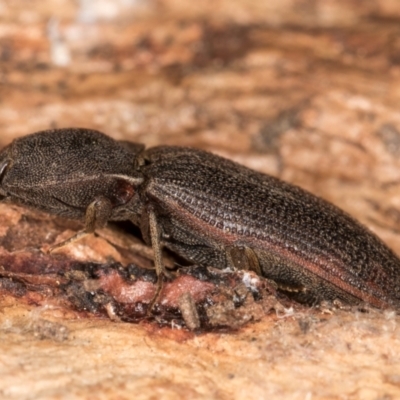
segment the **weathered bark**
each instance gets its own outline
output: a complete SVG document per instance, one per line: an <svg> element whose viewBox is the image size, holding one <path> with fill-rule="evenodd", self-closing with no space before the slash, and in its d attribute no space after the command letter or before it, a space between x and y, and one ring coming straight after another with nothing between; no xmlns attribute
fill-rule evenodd
<svg viewBox="0 0 400 400"><path fill-rule="evenodd" d="M219 0L196 2L173 0L133 2L94 1L91 8L72 0L23 2L0 2L0 147L15 137L50 127L81 126L98 129L116 138L142 142L147 145L178 144L204 148L299 185L337 204L368 226L400 255L400 116L398 109L400 97L400 6L392 0L360 1L308 0L299 1ZM227 333L183 330L180 312L186 313L186 323L196 328L188 298L176 296L174 314L165 314L160 325L152 321L129 325L127 314L119 313L115 301L132 282L123 268L132 263L147 268L152 265L139 239L124 226L110 228L47 257L36 250L72 234L81 225L5 204L0 206L1 323L0 392L4 398L50 398L70 396L74 398L238 398L396 398L400 396L400 318L391 312L311 309L279 302L255 300L235 306L233 291L240 291L234 274L218 293L217 306L201 322L234 328ZM183 283L200 289L214 283L183 272ZM101 270L82 272L81 264L98 263ZM98 308L84 296L94 291ZM145 294L155 290L150 278Z"/></svg>

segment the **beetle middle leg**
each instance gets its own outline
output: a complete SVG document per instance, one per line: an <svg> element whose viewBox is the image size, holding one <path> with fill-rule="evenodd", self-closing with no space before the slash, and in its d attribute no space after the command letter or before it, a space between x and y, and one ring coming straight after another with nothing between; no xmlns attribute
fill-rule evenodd
<svg viewBox="0 0 400 400"><path fill-rule="evenodd" d="M163 287L164 281L164 276L170 276L163 264L162 255L161 230L154 208L148 205L142 214L141 221L141 229L144 240L149 244L150 244L153 250L153 257L157 278L157 283L156 292L148 307L147 314L151 313L153 308L159 297Z"/></svg>
<svg viewBox="0 0 400 400"><path fill-rule="evenodd" d="M112 211L112 205L111 201L107 198L102 196L98 196L87 208L85 214L85 224L84 229L78 232L71 237L61 242L50 247L47 251L49 253L54 251L78 240L87 235L95 232L96 228L103 228L107 223L111 215Z"/></svg>

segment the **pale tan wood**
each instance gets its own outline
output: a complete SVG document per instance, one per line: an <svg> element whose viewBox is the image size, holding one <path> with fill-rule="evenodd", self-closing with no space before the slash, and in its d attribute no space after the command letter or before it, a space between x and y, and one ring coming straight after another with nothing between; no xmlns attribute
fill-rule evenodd
<svg viewBox="0 0 400 400"><path fill-rule="evenodd" d="M93 10L81 9L83 2L39 0L0 1L0 98L0 147L18 136L49 127L84 126L101 130L117 139L140 141L150 146L160 144L191 145L214 151L251 167L284 178L330 200L366 224L400 255L400 86L399 35L400 5L391 0L359 1L218 0L197 2L178 0L131 2L93 2ZM37 307L4 295L0 300L0 330L2 334L0 357L0 397L12 399L76 398L253 399L395 399L400 397L400 317L388 312L363 313L336 311L333 315L313 310L292 313L290 308L233 333L194 334L171 328L160 329L155 325L133 325L111 320L81 319L63 307ZM71 231L60 231L50 218L2 204L0 218L0 241L16 251L46 245L37 239L48 233L50 242L70 237ZM121 254L112 242L126 248L136 241L123 233L107 229L105 237L89 237L65 253L73 259L106 262L109 258L126 263L133 261L151 267L151 263L133 250ZM34 225L24 215L43 219ZM79 230L79 224L70 224L73 232ZM11 229L22 220L21 230Z"/></svg>

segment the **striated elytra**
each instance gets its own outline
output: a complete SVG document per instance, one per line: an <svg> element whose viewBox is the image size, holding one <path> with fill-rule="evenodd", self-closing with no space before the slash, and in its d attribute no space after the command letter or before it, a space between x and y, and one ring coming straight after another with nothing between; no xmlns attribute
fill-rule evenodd
<svg viewBox="0 0 400 400"><path fill-rule="evenodd" d="M61 247L104 225L109 221L130 220L141 229L144 240L154 248L156 271L159 276L166 272L163 267L161 251L164 246L192 263L220 268L230 267L253 270L274 282L279 290L302 302L313 304L325 300L332 301L336 299L348 304L366 303L379 308L398 308L400 304L400 260L379 238L349 215L333 205L297 187L205 151L182 147L162 146L146 149L140 144L116 141L101 133L93 130L69 128L39 132L15 140L0 152L0 196L5 199L69 218L85 220L85 230L53 248Z"/></svg>

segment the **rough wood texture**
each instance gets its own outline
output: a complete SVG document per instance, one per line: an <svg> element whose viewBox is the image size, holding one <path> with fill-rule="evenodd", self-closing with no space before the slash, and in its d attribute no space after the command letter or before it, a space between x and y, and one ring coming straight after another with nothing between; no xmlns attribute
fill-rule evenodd
<svg viewBox="0 0 400 400"><path fill-rule="evenodd" d="M81 126L98 129L116 138L151 144L189 144L219 153L251 167L289 180L337 204L374 230L400 255L400 116L398 109L400 94L400 6L393 0L358 1L312 0L250 0L189 2L180 0L144 1L35 1L0 1L0 147L15 137L48 127ZM287 307L233 333L194 333L174 327L160 327L154 323L130 324L73 311L54 301L44 304L33 293L29 299L2 293L0 323L2 336L0 358L0 391L2 398L191 398L240 399L249 398L394 399L400 397L400 318L391 312L328 311ZM68 236L80 226L2 204L0 218L1 253L34 254L37 247ZM120 251L136 241L129 234L110 229L67 250L64 256L84 262L145 262L135 250Z"/></svg>

